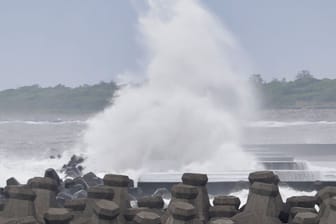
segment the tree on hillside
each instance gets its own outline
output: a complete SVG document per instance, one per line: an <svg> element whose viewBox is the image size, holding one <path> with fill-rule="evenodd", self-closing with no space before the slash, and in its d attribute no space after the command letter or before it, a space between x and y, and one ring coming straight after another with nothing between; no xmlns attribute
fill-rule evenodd
<svg viewBox="0 0 336 224"><path fill-rule="evenodd" d="M253 74L249 79L250 82L256 85L260 85L264 84L264 80L262 78L260 74Z"/></svg>
<svg viewBox="0 0 336 224"><path fill-rule="evenodd" d="M315 79L313 75L309 72L311 71L306 70L302 70L298 72L296 76L296 80L311 80Z"/></svg>

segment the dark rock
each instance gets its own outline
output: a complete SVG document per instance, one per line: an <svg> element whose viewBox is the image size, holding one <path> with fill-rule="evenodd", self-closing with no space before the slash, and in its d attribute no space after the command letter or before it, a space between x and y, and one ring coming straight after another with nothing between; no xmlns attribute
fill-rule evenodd
<svg viewBox="0 0 336 224"><path fill-rule="evenodd" d="M103 180L95 175L93 172L90 172L88 173L83 176L83 180L86 182L89 187L100 185L104 184L103 183Z"/></svg>
<svg viewBox="0 0 336 224"><path fill-rule="evenodd" d="M154 193L153 192L152 196L159 196L163 198L163 199L167 199L167 200L171 199L171 192L166 188L159 188L157 189L156 189Z"/></svg>
<svg viewBox="0 0 336 224"><path fill-rule="evenodd" d="M56 183L58 187L61 183L61 179L55 170L51 168L50 168L46 170L44 176L45 177L46 177L53 179Z"/></svg>
<svg viewBox="0 0 336 224"><path fill-rule="evenodd" d="M83 176L82 175L82 172L83 168L80 164L84 162L84 158L80 156L74 155L73 155L68 163L62 166L61 172L65 173L66 175L66 177L70 177L74 178Z"/></svg>
<svg viewBox="0 0 336 224"><path fill-rule="evenodd" d="M89 187L85 180L81 177L77 177L73 179L73 181L75 184L76 185L82 185L82 186L84 189L88 189Z"/></svg>
<svg viewBox="0 0 336 224"><path fill-rule="evenodd" d="M83 190L78 190L80 191L75 192L73 196L75 200L76 199L87 198L88 194L87 191Z"/></svg>
<svg viewBox="0 0 336 224"><path fill-rule="evenodd" d="M56 199L57 203L59 207L63 207L66 200L72 200L73 198L74 197L70 194L66 192L61 192L57 194Z"/></svg>
<svg viewBox="0 0 336 224"><path fill-rule="evenodd" d="M10 177L12 178L7 179L6 184L7 186L16 185L20 185L20 184L14 177Z"/></svg>

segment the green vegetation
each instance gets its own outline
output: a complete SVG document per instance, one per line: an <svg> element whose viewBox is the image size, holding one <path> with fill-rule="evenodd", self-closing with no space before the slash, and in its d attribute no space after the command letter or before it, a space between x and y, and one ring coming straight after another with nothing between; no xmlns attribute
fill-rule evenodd
<svg viewBox="0 0 336 224"><path fill-rule="evenodd" d="M0 114L57 114L82 115L95 113L102 110L109 105L116 91L119 87L113 82L102 82L95 85L85 85L73 88L67 87L63 85L59 85L52 87L47 87L43 88L37 85L28 86L0 91ZM261 100L261 106L266 109L281 109L304 108L336 108L336 79L318 79L313 77L309 72L304 70L298 73L294 81L280 80L275 79L269 82L264 81L260 75L252 75L250 81L255 86Z"/></svg>
<svg viewBox="0 0 336 224"><path fill-rule="evenodd" d="M78 114L89 114L101 110L109 104L110 104L113 96L118 87L114 82L108 83L102 82L93 86L85 85L74 88L67 87L63 85L59 85L52 87L43 88L37 85L27 86L15 89L11 89L0 91L0 113L4 114L9 113L33 113L46 114L50 113Z"/></svg>
<svg viewBox="0 0 336 224"><path fill-rule="evenodd" d="M285 79L279 80L275 79L269 82L265 82L260 75L254 75L249 79L253 83L257 90L261 99L262 108L273 109L305 108L336 108L336 79L318 79L313 77L309 71L303 70L298 73L294 81L286 81Z"/></svg>

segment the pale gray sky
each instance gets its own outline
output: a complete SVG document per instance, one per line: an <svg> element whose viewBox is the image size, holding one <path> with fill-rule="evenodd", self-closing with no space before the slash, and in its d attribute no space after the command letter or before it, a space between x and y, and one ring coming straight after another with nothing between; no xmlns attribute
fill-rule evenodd
<svg viewBox="0 0 336 224"><path fill-rule="evenodd" d="M85 83L95 83L102 80L109 81L118 74L128 70L134 70L138 65L137 59L142 53L135 40L137 12L128 0L21 0L0 0L0 89L10 88L38 83L43 86L54 85L60 83L73 86ZM286 77L293 78L298 70L307 69L317 76L336 78L336 24L336 1L332 0L317 1L313 0L296 1L290 0L255 0L251 1L241 0L202 0L202 2L226 24L239 40L251 60L255 65L255 72L261 74L268 79Z"/></svg>

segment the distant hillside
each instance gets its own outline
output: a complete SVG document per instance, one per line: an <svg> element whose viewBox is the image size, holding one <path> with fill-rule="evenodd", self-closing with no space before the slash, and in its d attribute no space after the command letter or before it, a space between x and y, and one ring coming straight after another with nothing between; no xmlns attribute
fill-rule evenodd
<svg viewBox="0 0 336 224"><path fill-rule="evenodd" d="M95 85L85 85L73 88L60 85L44 88L37 85L21 87L16 89L11 89L0 91L0 115L7 114L18 114L31 115L38 114L56 114L85 115L95 113L102 110L109 105L116 91L119 87L113 82L108 83L102 82ZM336 79L319 79L315 78L307 71L301 71L294 81L280 80L275 79L269 82L264 81L260 75L255 75L251 76L250 81L256 88L263 109L284 109L307 108L336 108Z"/></svg>
<svg viewBox="0 0 336 224"><path fill-rule="evenodd" d="M250 80L253 83L257 90L261 99L262 107L268 109L280 109L303 108L336 108L336 79L319 79L315 78L307 71L304 70L299 72L294 81L279 80L275 79L269 82L265 82L260 75L253 75Z"/></svg>
<svg viewBox="0 0 336 224"><path fill-rule="evenodd" d="M58 85L54 87L43 88L37 85L23 87L15 89L11 89L0 91L0 113L4 114L9 113L37 113L41 114L45 113L76 114L90 114L101 110L109 104L115 92L118 88L114 82L107 83L103 82L95 85L85 85L74 88L67 87L62 85Z"/></svg>

